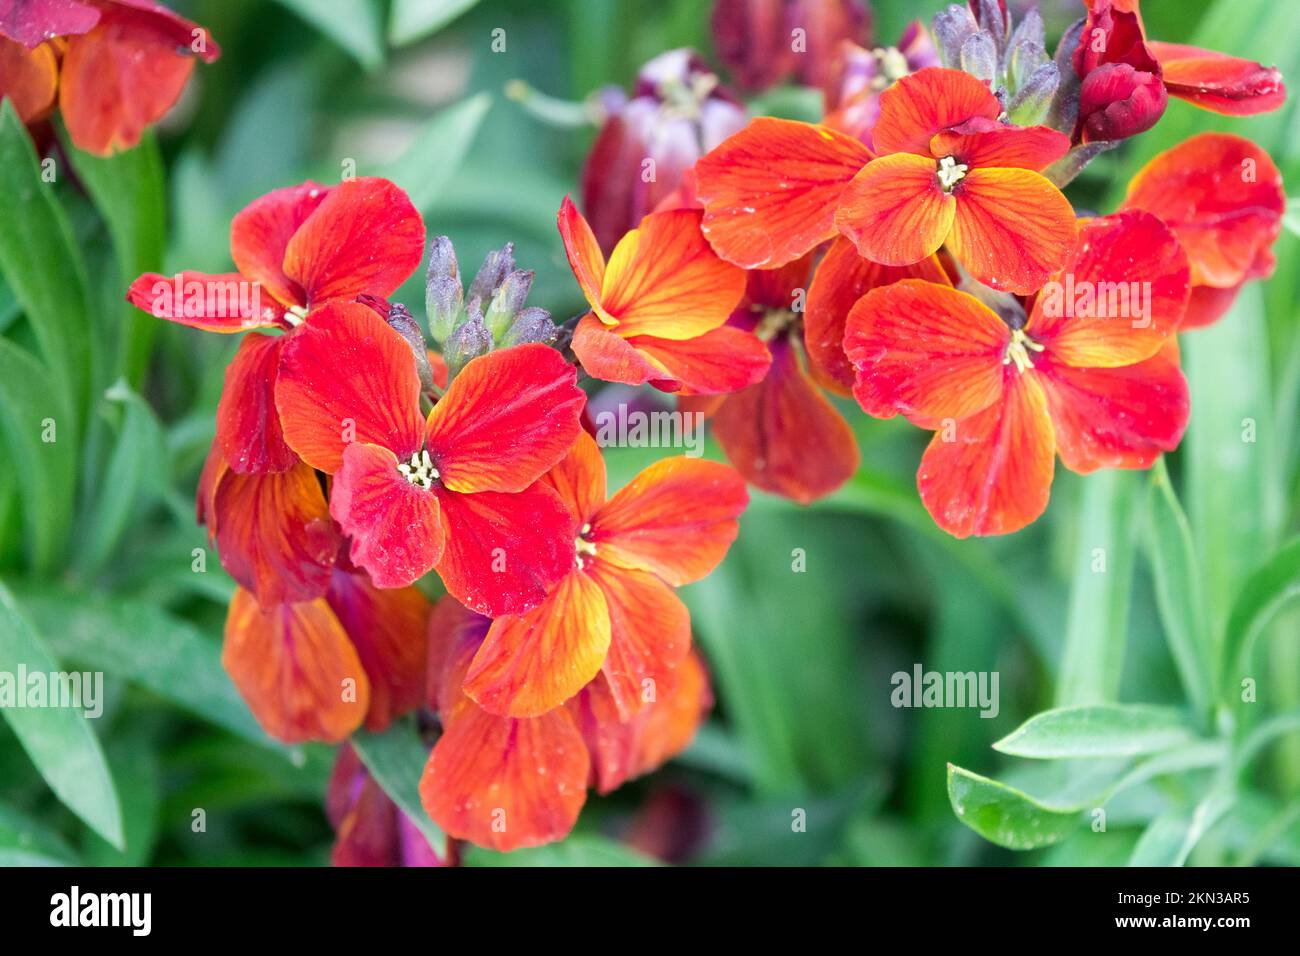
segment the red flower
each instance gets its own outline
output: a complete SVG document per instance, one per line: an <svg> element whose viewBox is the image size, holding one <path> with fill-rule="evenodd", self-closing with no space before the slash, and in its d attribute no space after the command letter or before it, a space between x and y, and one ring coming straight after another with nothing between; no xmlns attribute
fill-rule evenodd
<svg viewBox="0 0 1300 956"><path fill-rule="evenodd" d="M326 799L326 814L337 834L331 853L331 863L336 866L385 866L436 867L450 865L454 859L450 845L435 851L413 821L395 804L369 772L351 745L345 744L339 748L329 781Z"/></svg>
<svg viewBox="0 0 1300 956"><path fill-rule="evenodd" d="M744 484L734 470L715 462L678 457L657 461L606 502L604 462L594 439L582 432L567 455L544 479L564 501L571 515L567 531L571 549L567 574L556 583L542 604L525 614L496 619L466 674L464 691L488 712L515 717L538 716L564 703L601 672L624 720L637 713L645 703L645 694L685 657L690 645L690 615L672 588L706 576L722 558L738 531L737 518L748 502Z"/></svg>
<svg viewBox="0 0 1300 956"><path fill-rule="evenodd" d="M210 63L219 57L219 48L204 29L149 0L21 0L0 13L0 96L12 96L21 119L28 123L41 118L52 108L56 84L63 118L74 146L99 156L137 145L144 129L161 118L176 101L193 68L196 56Z"/></svg>
<svg viewBox="0 0 1300 956"><path fill-rule="evenodd" d="M598 379L635 385L649 383L662 390L709 394L733 391L760 379L769 360L765 350L753 337L724 324L744 290L744 273L715 256L699 230L700 212L687 208L650 214L618 243L607 264L586 221L566 196L557 220L570 265L592 311L578 323L571 347L585 370Z"/></svg>
<svg viewBox="0 0 1300 956"><path fill-rule="evenodd" d="M1181 328L1196 328L1215 322L1230 306L1245 280L1270 276L1275 263L1271 247L1280 234L1286 199L1279 171L1267 153L1246 139L1226 134L1206 133L1192 138L1154 157L1130 182L1124 208L1143 209L1161 218L1175 232L1189 259L1192 293Z"/></svg>
<svg viewBox="0 0 1300 956"><path fill-rule="evenodd" d="M432 750L420 787L423 807L448 835L503 852L562 839L573 828L591 784L604 794L628 779L651 770L685 748L712 702L705 669L695 656L687 656L659 685L657 699L624 721L600 674L567 705L537 716L517 718L490 714L462 692L465 676L492 622L469 612L448 597L438 604L429 625L429 693L440 714L444 732Z"/></svg>
<svg viewBox="0 0 1300 956"><path fill-rule="evenodd" d="M368 306L330 301L285 342L274 396L288 444L308 465L333 476L329 511L351 541L351 561L368 571L378 587L402 587L436 567L448 590L469 607L495 616L536 606L570 562L567 516L562 501L535 480L564 455L577 433L584 395L575 385L576 372L553 349L540 345L518 346L471 360L425 419L420 407L421 388L409 344Z"/></svg>
<svg viewBox="0 0 1300 956"><path fill-rule="evenodd" d="M185 272L172 279L153 273L142 275L129 288L127 300L155 316L209 331L231 333L262 328L288 330L290 335L273 337L255 331L246 336L229 368L217 414L217 441L230 468L239 473L279 472L293 468L297 459L284 440L273 397L281 353L311 310L328 301L355 299L364 293L386 299L419 265L425 237L421 217L404 192L387 180L362 177L331 188L312 183L276 190L250 204L231 221L231 252L238 272L219 275Z"/></svg>
<svg viewBox="0 0 1300 956"><path fill-rule="evenodd" d="M1057 188L1037 172L1066 153L1069 138L1046 127L1011 128L997 121L1003 108L984 83L961 71L929 68L901 79L881 95L881 114L872 135L879 159L854 140L823 127L777 120L757 120L697 164L698 193L705 206L704 232L722 257L749 268L772 268L796 259L839 232L851 239L863 256L879 264L902 266L922 261L944 244L974 278L995 288L1030 293L1070 259L1076 232L1073 210Z"/></svg>
<svg viewBox="0 0 1300 956"><path fill-rule="evenodd" d="M1012 301L1006 319L970 295L939 283L909 279L869 292L851 309L844 346L858 373L854 396L868 413L881 418L901 414L916 425L937 431L921 462L917 480L923 502L938 524L956 537L1009 533L1033 521L1046 508L1056 452L1069 469L1084 474L1101 467L1143 468L1177 445L1188 422L1188 395L1171 335L1178 327L1188 295L1187 259L1172 232L1153 215L1129 211L1083 223L1079 252L1072 265L1034 299L1027 321Z"/></svg>

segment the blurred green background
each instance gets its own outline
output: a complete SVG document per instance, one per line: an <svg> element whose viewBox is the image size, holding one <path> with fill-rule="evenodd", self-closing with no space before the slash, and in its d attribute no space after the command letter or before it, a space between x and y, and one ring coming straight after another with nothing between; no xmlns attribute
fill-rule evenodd
<svg viewBox="0 0 1300 956"><path fill-rule="evenodd" d="M636 859L619 841L658 809L698 863L879 865L1300 862L1300 613L1282 605L1300 589L1299 335L1300 247L1289 229L1279 241L1276 277L1248 289L1222 323L1182 339L1194 410L1184 446L1154 473L1057 474L1047 515L1012 538L957 542L938 530L918 502L913 475L928 434L844 407L861 441L862 471L842 492L808 510L756 493L738 541L720 570L684 592L715 680L716 710L690 750L659 773L590 802L566 844L512 855L506 862L575 863ZM391 177L413 194L431 234L452 237L464 272L507 240L537 277L531 300L562 320L584 309L553 224L556 208L576 182L594 127L551 125L503 94L513 79L555 98L577 102L606 84L628 85L642 62L673 46L693 46L715 65L704 0L198 0L173 6L209 28L224 50L216 65L199 67L180 105L139 149L107 161L78 156L53 191L22 188L36 161L9 115L0 147L0 189L8 198L0 259L8 274L29 255L46 277L22 295L0 283L0 665L25 653L106 672L107 708L98 721L62 714L48 725L36 764L8 724L0 723L0 863L324 864L333 837L321 808L332 748L279 746L262 735L219 667L219 642L231 582L212 555L205 574L191 570L192 551L207 544L193 517L192 494L210 439L224 368L238 343L134 315L121 299L128 279L145 270L227 270L230 216L266 190L312 178L333 183L346 171ZM1002 756L989 746L1036 713L1056 706L1109 702L1168 705L1190 729L1180 747L1139 757L1037 761ZM1267 0L1149 0L1143 11L1149 35L1276 63L1290 80L1300 79L1299 10ZM1077 208L1108 212L1143 161L1198 130L1246 134L1270 151L1290 185L1300 172L1296 109L1247 120L1215 116L1173 100L1157 129L1096 161L1069 192ZM931 671L998 671L1002 706L993 720L968 709L894 709L890 675L919 663ZM1017 788L975 782L973 799L1022 846L1034 831L1062 838L1049 847L1013 852L964 827L949 802L948 762ZM875 42L889 45L911 18L929 19L941 3L876 0ZM660 453L610 448L611 488ZM1080 10L1064 1L1043 3L1051 43ZM789 90L767 96L766 107L797 115L816 99ZM31 423L57 418L58 444L38 444ZM1259 680L1256 703L1240 701L1239 671ZM1248 637L1247 670L1218 663ZM420 303L420 273L393 300ZM1089 812L1111 791L1102 833ZM24 312L19 300L47 303L45 317ZM506 52L490 52L496 28L505 29ZM192 832L194 809L206 812L206 833ZM120 824L125 850L102 839ZM794 549L806 553L806 572L792 571ZM1242 442L1244 420L1256 422L1256 441Z"/></svg>

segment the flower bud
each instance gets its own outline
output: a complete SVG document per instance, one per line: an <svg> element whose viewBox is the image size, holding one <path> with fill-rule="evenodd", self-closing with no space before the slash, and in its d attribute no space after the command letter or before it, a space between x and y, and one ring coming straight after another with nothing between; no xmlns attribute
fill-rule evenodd
<svg viewBox="0 0 1300 956"><path fill-rule="evenodd" d="M1140 71L1126 63L1104 64L1091 71L1081 82L1075 140L1082 143L1123 139L1145 131L1153 126L1165 111L1167 95L1163 81L1158 74Z"/></svg>
<svg viewBox="0 0 1300 956"><path fill-rule="evenodd" d="M450 335L445 345L443 356L448 368L448 382L461 371L468 362L491 351L493 346L493 341L481 315L471 302L467 317Z"/></svg>
<svg viewBox="0 0 1300 956"><path fill-rule="evenodd" d="M453 245L447 236L438 236L431 244L426 283L426 309L431 337L438 343L444 342L461 316L463 305L463 292Z"/></svg>

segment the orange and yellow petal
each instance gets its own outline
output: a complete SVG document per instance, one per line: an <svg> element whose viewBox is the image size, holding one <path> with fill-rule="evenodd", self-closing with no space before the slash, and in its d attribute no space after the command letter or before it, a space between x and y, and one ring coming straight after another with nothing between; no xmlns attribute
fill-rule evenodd
<svg viewBox="0 0 1300 956"><path fill-rule="evenodd" d="M880 154L908 153L930 157L930 141L939 131L976 119L996 120L1003 110L986 83L963 71L936 67L929 67L900 79L880 95L880 114L872 135L875 151Z"/></svg>
<svg viewBox="0 0 1300 956"><path fill-rule="evenodd" d="M540 481L552 488L573 514L576 529L587 522L606 500L606 470L602 454L596 440L585 431L581 431L564 458L547 472Z"/></svg>
<svg viewBox="0 0 1300 956"><path fill-rule="evenodd" d="M596 545L600 561L650 571L676 587L706 576L721 560L738 532L738 518L749 502L743 478L733 468L716 462L677 456L659 461L640 472L633 480L610 499L594 518L590 538Z"/></svg>
<svg viewBox="0 0 1300 956"><path fill-rule="evenodd" d="M1073 208L1057 187L1039 173L1025 169L988 168L971 170L955 189L956 211L948 241L950 251L975 279L996 289L1026 295L1039 289L1053 274L1065 267L1074 253L1078 230Z"/></svg>
<svg viewBox="0 0 1300 956"><path fill-rule="evenodd" d="M588 303L594 308L599 308L605 273L605 260L591 227L575 206L570 197L566 194L557 217L557 222L570 266Z"/></svg>
<svg viewBox="0 0 1300 956"><path fill-rule="evenodd" d="M1130 210L1080 223L1079 248L1074 262L1039 293L1025 332L1048 351L1055 362L1084 367L1112 367L1126 365L1151 357L1180 326L1188 299L1188 261L1174 233L1159 218L1138 210Z"/></svg>
<svg viewBox="0 0 1300 956"><path fill-rule="evenodd" d="M812 371L820 384L847 395L855 383L855 371L844 350L845 324L851 308L868 291L907 278L917 278L941 284L951 284L937 257L928 257L906 267L885 266L862 257L847 238L839 237L832 245L818 266L808 293L804 321L804 343Z"/></svg>
<svg viewBox="0 0 1300 956"><path fill-rule="evenodd" d="M856 173L872 158L871 152L856 139L822 126L765 117L755 119L700 160L696 166L697 192L705 210L702 228L714 250L725 260L747 269L774 268L797 259L836 234L834 215L841 193Z"/></svg>
<svg viewBox="0 0 1300 956"><path fill-rule="evenodd" d="M702 214L699 210L676 210L646 215L639 227L626 233L613 250L605 272L597 313L603 319L612 319L622 336L650 335L676 340L693 338L723 324L745 292L745 272L721 258L712 250L700 229Z"/></svg>
<svg viewBox="0 0 1300 956"><path fill-rule="evenodd" d="M1001 397L1004 380L1004 357L1011 333L1002 319L971 295L948 286L917 279L907 279L870 291L853 306L846 321L844 346L847 357L857 371L853 394L867 414L885 419L899 413L921 427L938 428L947 420L965 419L989 407Z"/></svg>
<svg viewBox="0 0 1300 956"><path fill-rule="evenodd" d="M862 256L883 265L906 266L932 256L946 240L953 227L958 205L956 198L942 189L937 177L937 164L933 158L899 153L875 159L855 177L843 194L835 219L839 231L853 243Z"/></svg>
<svg viewBox="0 0 1300 956"><path fill-rule="evenodd" d="M763 379L770 364L771 357L766 345L753 334L728 324L688 340L671 340L648 336L637 336L626 341L655 366L662 367L670 377L667 381L652 379L650 383L661 390L700 395L731 393Z"/></svg>
<svg viewBox="0 0 1300 956"><path fill-rule="evenodd" d="M536 717L559 706L579 691L600 669L610 647L611 632L610 613L605 596L593 577L576 567L557 582L541 605L522 615L497 617L475 656L465 680L464 692L490 713L513 717Z"/></svg>
<svg viewBox="0 0 1300 956"><path fill-rule="evenodd" d="M456 492L518 492L528 487L566 454L580 430L580 416L586 396L576 385L576 371L555 349L533 343L492 352L469 362L431 411L425 429L425 442L446 488Z"/></svg>
<svg viewBox="0 0 1300 956"><path fill-rule="evenodd" d="M0 94L11 101L22 123L34 122L44 118L53 107L58 84L58 64L53 50L49 44L43 43L33 49L0 35Z"/></svg>
<svg viewBox="0 0 1300 956"><path fill-rule="evenodd" d="M1041 170L1065 156L1070 147L1070 139L1065 134L1046 126L1016 127L1008 126L992 121L982 120L937 133L930 141L930 153L936 157L953 156L956 162L974 168L1018 168Z"/></svg>
<svg viewBox="0 0 1300 956"><path fill-rule="evenodd" d="M751 484L806 505L836 490L855 473L859 458L854 432L801 366L795 346L787 342L772 342L773 365L763 381L728 397L713 415L713 432L729 460Z"/></svg>
<svg viewBox="0 0 1300 956"><path fill-rule="evenodd" d="M1179 367L1176 351L1164 347L1152 357L1132 365L1110 368L1077 368L1047 360L1035 362L1035 372L1039 372L1054 430L1057 450L1065 466L1078 473L1088 473L1102 467L1148 468L1162 452L1175 450L1187 426L1189 414L1189 390Z"/></svg>
<svg viewBox="0 0 1300 956"><path fill-rule="evenodd" d="M1008 368L1003 400L936 433L924 454L918 472L918 488L925 507L940 527L957 538L1013 533L1035 520L1047 507L1054 468L1054 438L1043 388L1030 376Z"/></svg>
<svg viewBox="0 0 1300 956"><path fill-rule="evenodd" d="M233 596L226 619L222 663L263 729L278 740L291 743L310 741L339 742L360 726L369 706L369 681L355 650L325 599L260 608L252 595L241 588Z"/></svg>

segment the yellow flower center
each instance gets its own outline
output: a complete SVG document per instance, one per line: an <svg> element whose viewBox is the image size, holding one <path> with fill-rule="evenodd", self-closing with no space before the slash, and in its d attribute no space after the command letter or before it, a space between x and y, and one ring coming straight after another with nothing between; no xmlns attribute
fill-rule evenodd
<svg viewBox="0 0 1300 956"><path fill-rule="evenodd" d="M575 539L575 554L578 568L581 569L585 566L584 555L592 557L596 556L597 550L595 543L587 539L586 535L590 534L592 529L590 523L585 523L581 528L578 535Z"/></svg>
<svg viewBox="0 0 1300 956"><path fill-rule="evenodd" d="M403 462L398 465L399 472L412 484L423 489L429 489L434 481L441 477L427 450L420 452L413 453L409 462Z"/></svg>
<svg viewBox="0 0 1300 956"><path fill-rule="evenodd" d="M1023 374L1026 370L1034 367L1029 351L1040 352L1044 351L1044 346L1035 342L1026 335L1022 329L1014 329L1004 355L1002 364L1006 365L1014 362L1018 371Z"/></svg>
<svg viewBox="0 0 1300 956"><path fill-rule="evenodd" d="M946 156L939 161L937 169L937 177L943 190L950 193L966 176L970 168L965 164L959 164L953 156Z"/></svg>

